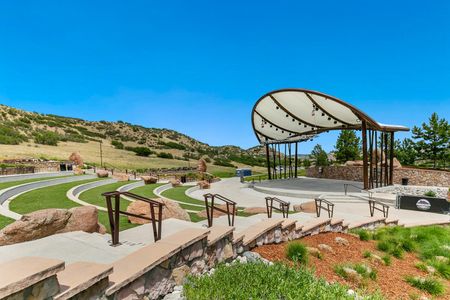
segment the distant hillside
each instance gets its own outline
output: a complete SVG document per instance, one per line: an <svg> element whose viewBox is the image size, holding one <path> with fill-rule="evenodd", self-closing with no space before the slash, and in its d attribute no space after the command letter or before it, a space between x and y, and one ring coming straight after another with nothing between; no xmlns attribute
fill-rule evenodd
<svg viewBox="0 0 450 300"><path fill-rule="evenodd" d="M212 165L224 167L244 166L258 166L263 167L265 162L264 153L260 151L260 146L245 150L239 147L230 145L217 147L206 144L179 132L169 129L149 128L120 121L115 122L99 121L86 121L81 119L33 112L29 112L2 105L0 106L0 159L23 158L67 159L71 151L79 151L88 163L99 164L100 160L99 151L101 141L104 160L107 164L121 168L163 168L183 166L190 164L190 160L198 160L201 156Z"/></svg>

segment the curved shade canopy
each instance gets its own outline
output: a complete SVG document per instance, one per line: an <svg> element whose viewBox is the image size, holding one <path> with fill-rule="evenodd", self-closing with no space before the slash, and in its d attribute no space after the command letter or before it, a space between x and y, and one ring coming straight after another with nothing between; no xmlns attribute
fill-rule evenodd
<svg viewBox="0 0 450 300"><path fill-rule="evenodd" d="M301 89L283 89L270 92L261 97L256 103L252 112L252 122L255 133L260 143L282 143L304 141L312 138L319 133L331 130L354 129L361 129L363 120L365 121L368 129L391 132L400 131L409 131L407 127L395 125L387 125L379 123L357 108L337 98L321 93L313 91Z"/></svg>

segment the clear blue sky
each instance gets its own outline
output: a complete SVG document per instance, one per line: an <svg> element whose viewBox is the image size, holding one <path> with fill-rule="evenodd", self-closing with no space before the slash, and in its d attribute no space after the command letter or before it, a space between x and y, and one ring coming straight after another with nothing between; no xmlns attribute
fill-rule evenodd
<svg viewBox="0 0 450 300"><path fill-rule="evenodd" d="M412 126L426 120L433 110L449 120L450 108L450 1L158 1L0 1L0 103L34 111L79 117L91 120L122 120L150 127L164 127L180 131L212 145L234 144L249 148L257 143L251 128L250 115L254 102L263 94L271 90L286 87L301 87L320 91L350 102L381 122ZM303 153L309 152L316 142L323 144L326 150L332 150L336 134L331 133L301 146Z"/></svg>

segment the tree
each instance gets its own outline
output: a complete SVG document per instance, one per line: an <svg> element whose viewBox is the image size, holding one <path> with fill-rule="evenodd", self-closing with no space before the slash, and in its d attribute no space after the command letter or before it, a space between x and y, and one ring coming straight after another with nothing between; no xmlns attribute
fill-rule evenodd
<svg viewBox="0 0 450 300"><path fill-rule="evenodd" d="M413 131L413 138L418 140L415 148L422 159L429 159L433 161L433 167L436 168L438 160L443 160L444 168L446 159L448 160L450 144L449 146L450 128L448 122L443 118L440 120L437 113L433 113L429 119L429 124L422 123L421 127L414 126Z"/></svg>
<svg viewBox="0 0 450 300"><path fill-rule="evenodd" d="M315 165L318 166L327 166L328 164L328 158L327 154L319 144L317 144L313 149L311 153L311 155L315 160Z"/></svg>
<svg viewBox="0 0 450 300"><path fill-rule="evenodd" d="M307 158L305 158L302 162L302 163L304 167L305 168L309 168L311 165L311 163L309 159Z"/></svg>
<svg viewBox="0 0 450 300"><path fill-rule="evenodd" d="M394 145L395 149L395 153L397 158L403 166L404 165L414 165L415 161L417 157L417 152L415 147L415 143L410 139L406 137L403 141L397 140Z"/></svg>
<svg viewBox="0 0 450 300"><path fill-rule="evenodd" d="M335 146L336 150L335 154L336 160L342 163L351 160L355 160L359 159L360 155L360 147L361 141L359 137L357 137L354 130L342 130L339 135Z"/></svg>

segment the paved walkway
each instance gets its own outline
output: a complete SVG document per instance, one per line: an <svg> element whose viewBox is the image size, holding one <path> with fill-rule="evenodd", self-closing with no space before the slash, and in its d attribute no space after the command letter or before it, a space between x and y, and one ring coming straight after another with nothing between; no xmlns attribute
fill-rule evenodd
<svg viewBox="0 0 450 300"><path fill-rule="evenodd" d="M73 175L73 171L63 171L61 172L52 172L34 173L26 174L8 175L4 175L0 176L0 182L7 182L24 180L28 179L41 178L49 177L62 176L66 176Z"/></svg>

